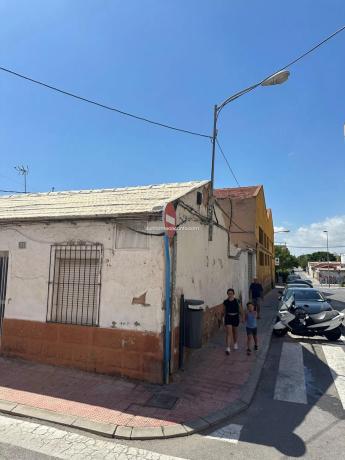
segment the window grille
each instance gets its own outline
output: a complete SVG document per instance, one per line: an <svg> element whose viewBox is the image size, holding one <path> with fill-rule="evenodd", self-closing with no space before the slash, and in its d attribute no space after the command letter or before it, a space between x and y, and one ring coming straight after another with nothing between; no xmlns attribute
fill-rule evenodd
<svg viewBox="0 0 345 460"><path fill-rule="evenodd" d="M99 324L99 312L101 285L101 275L103 251L103 246L100 244L82 244L80 245L55 245L51 246L48 294L47 321L68 324L95 326Z"/></svg>

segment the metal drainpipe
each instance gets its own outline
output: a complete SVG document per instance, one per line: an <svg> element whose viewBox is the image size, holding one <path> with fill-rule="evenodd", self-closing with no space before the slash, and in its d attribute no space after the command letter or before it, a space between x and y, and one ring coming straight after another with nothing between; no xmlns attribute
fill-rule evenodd
<svg viewBox="0 0 345 460"><path fill-rule="evenodd" d="M171 333L171 268L170 264L169 241L169 237L166 235L164 235L165 262L165 326L164 349L164 361L163 365L164 377L164 383L167 384L169 383L170 355Z"/></svg>

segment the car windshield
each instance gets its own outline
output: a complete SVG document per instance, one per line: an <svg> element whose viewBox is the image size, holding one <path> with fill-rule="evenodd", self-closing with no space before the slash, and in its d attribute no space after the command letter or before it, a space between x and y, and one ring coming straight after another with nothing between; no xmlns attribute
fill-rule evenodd
<svg viewBox="0 0 345 460"><path fill-rule="evenodd" d="M307 300L324 301L324 299L321 294L317 291L309 289L302 289L300 290L295 290L294 292L294 296L295 300L299 301L302 300Z"/></svg>

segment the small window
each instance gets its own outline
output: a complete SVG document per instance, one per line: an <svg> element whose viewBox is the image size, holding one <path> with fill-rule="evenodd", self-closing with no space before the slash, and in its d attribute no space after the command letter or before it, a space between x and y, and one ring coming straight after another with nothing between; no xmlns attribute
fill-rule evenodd
<svg viewBox="0 0 345 460"><path fill-rule="evenodd" d="M144 234L148 231L147 228L147 222L130 221L126 222L120 223L116 225L116 249L148 249L148 235Z"/></svg>
<svg viewBox="0 0 345 460"><path fill-rule="evenodd" d="M103 251L103 246L99 244L84 244L82 245L55 245L51 247L51 251L48 293L48 304L47 321L59 323L94 326L98 325L99 317L100 294L101 286L101 271Z"/></svg>
<svg viewBox="0 0 345 460"><path fill-rule="evenodd" d="M260 251L259 254L259 262L260 266L264 266L264 253Z"/></svg>
<svg viewBox="0 0 345 460"><path fill-rule="evenodd" d="M261 227L259 227L259 243L262 244L264 243L264 235L263 231Z"/></svg>

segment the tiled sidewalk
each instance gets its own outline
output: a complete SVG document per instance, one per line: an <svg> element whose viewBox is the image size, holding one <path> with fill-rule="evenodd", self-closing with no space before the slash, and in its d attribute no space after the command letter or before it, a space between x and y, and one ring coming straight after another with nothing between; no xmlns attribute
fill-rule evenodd
<svg viewBox="0 0 345 460"><path fill-rule="evenodd" d="M173 383L167 386L149 384L75 370L39 364L13 359L0 358L0 399L62 414L88 419L97 422L133 427L159 427L180 424L203 417L222 409L238 399L245 384L248 380L254 363L258 359L256 355L247 356L245 352L245 328L241 324L239 338L240 349L227 356L224 352L224 332L220 331L206 347L193 352L185 370L175 374ZM269 333L275 311L277 295L275 290L265 297L262 318L258 323L259 345ZM158 395L170 399L172 404L171 410L151 406L151 398Z"/></svg>

